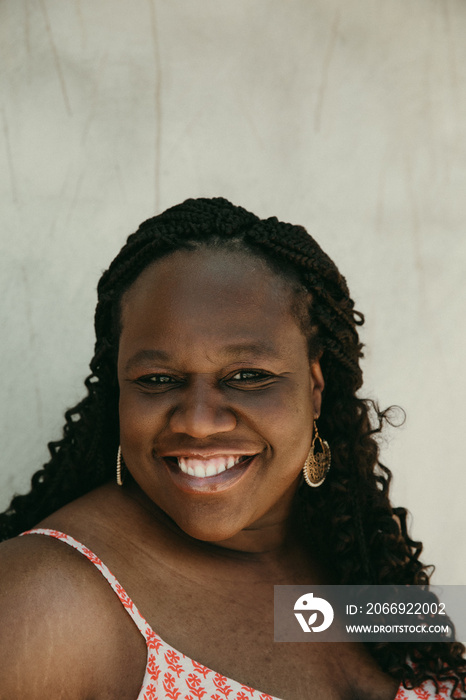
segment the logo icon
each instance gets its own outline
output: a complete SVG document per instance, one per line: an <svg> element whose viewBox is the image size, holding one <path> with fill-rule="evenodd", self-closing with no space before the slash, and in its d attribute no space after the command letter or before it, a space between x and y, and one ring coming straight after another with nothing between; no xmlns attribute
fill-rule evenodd
<svg viewBox="0 0 466 700"><path fill-rule="evenodd" d="M322 598L315 597L312 592L303 595L297 600L294 606L295 616L304 632L321 632L329 628L333 621L334 617L334 612L332 607L329 602ZM323 616L323 622L318 626L313 626L317 619L317 612L321 612ZM301 612L295 611L304 611L307 613L311 613L307 621Z"/></svg>

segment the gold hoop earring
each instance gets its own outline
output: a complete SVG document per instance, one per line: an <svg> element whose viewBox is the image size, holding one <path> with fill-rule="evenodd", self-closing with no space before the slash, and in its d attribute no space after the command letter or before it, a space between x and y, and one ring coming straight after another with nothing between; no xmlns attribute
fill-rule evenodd
<svg viewBox="0 0 466 700"><path fill-rule="evenodd" d="M331 452L328 443L319 436L315 419L314 422L314 434L311 446L303 467L303 475L306 482L309 486L314 488L320 486L325 480L331 464ZM320 451L316 453L315 448L316 439L320 441Z"/></svg>
<svg viewBox="0 0 466 700"><path fill-rule="evenodd" d="M116 477L116 481L118 486L123 486L122 469L122 461L121 446L119 446L118 449L117 456Z"/></svg>

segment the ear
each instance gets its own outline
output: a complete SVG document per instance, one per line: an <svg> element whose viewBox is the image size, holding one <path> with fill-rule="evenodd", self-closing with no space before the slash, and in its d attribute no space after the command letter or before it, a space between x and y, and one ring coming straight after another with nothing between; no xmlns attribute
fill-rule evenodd
<svg viewBox="0 0 466 700"><path fill-rule="evenodd" d="M322 395L325 385L322 370L320 364L320 358L319 358L312 361L310 365L310 380L314 413L315 418L318 418L321 412Z"/></svg>

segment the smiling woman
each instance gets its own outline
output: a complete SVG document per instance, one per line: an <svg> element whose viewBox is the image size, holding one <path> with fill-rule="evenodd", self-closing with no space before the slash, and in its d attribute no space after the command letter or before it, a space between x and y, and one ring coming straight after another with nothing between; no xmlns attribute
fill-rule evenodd
<svg viewBox="0 0 466 700"><path fill-rule="evenodd" d="M319 415L323 382L319 361L309 362L306 340L290 310L292 292L254 255L206 248L198 251L178 251L147 268L123 297L118 362L120 394L120 441L123 457L140 489L192 537L205 541L227 541L233 549L254 522L260 531L262 520L286 523L296 489L297 465L303 465L310 447L313 419Z"/></svg>
<svg viewBox="0 0 466 700"><path fill-rule="evenodd" d="M390 471L380 463L373 434L380 431L386 414L356 395L362 384L357 326L363 322L335 265L303 228L268 219L264 221L222 199L188 201L148 221L132 236L99 282L95 354L84 400L67 412L63 439L50 444L51 460L33 477L31 493L16 497L0 520L0 607L1 698L135 698L293 700L380 700L464 697L464 648L458 643L417 644L278 644L273 641L273 584L429 584L426 569L419 560L421 545L408 538L405 509L392 507L388 498Z"/></svg>

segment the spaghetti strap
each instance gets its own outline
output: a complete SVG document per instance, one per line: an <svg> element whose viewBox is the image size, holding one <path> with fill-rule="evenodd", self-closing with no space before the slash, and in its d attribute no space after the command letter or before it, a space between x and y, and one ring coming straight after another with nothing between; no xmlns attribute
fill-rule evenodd
<svg viewBox="0 0 466 700"><path fill-rule="evenodd" d="M121 585L105 564L87 547L70 536L62 532L56 530L39 528L24 532L21 536L33 534L45 535L60 540L64 542L78 551L88 559L100 572L107 581L134 622L146 641L147 644L154 634L151 628Z"/></svg>

